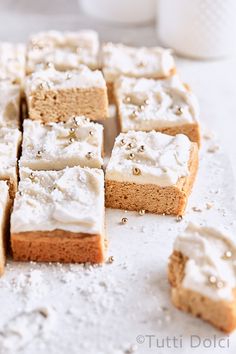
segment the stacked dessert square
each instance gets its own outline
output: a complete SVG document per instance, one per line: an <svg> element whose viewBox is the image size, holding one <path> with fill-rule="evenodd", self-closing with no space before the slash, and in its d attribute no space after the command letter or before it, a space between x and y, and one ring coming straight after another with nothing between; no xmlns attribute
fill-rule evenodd
<svg viewBox="0 0 236 354"><path fill-rule="evenodd" d="M97 32L88 31L68 32L51 31L38 33L31 36L26 47L22 44L0 43L0 272L4 271L9 223L11 219L10 231L11 247L14 260L27 261L101 263L105 260L106 248L106 239L104 223L104 206L127 210L180 216L184 214L198 169L198 151L200 144L199 111L197 99L188 86L182 82L177 73L174 60L170 50L157 47L132 47L121 44L108 43L100 46ZM172 289L172 300L175 306L203 318L226 332L236 328L235 276L233 270L233 264L236 252L234 243L229 236L214 229L190 225L184 234L177 237L169 264L169 279ZM108 102L116 105L117 121L121 131L115 142L106 170L104 190L103 153L103 122L108 116ZM21 100L26 101L27 113L23 117Z"/></svg>

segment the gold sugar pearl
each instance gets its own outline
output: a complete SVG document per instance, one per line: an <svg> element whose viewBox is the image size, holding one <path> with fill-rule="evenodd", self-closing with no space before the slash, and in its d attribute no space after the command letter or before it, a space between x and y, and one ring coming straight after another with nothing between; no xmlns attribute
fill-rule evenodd
<svg viewBox="0 0 236 354"><path fill-rule="evenodd" d="M125 145L125 140L123 139L121 139L120 142L121 145Z"/></svg>
<svg viewBox="0 0 236 354"><path fill-rule="evenodd" d="M128 157L130 160L133 160L135 156L134 153L130 153Z"/></svg>
<svg viewBox="0 0 236 354"><path fill-rule="evenodd" d="M48 68L53 68L54 66L52 62L47 62L46 65Z"/></svg>
<svg viewBox="0 0 236 354"><path fill-rule="evenodd" d="M72 78L72 74L68 73L67 72L66 79L66 80L70 80Z"/></svg>
<svg viewBox="0 0 236 354"><path fill-rule="evenodd" d="M92 159L93 155L92 152L88 152L86 155L87 160L88 159Z"/></svg>
<svg viewBox="0 0 236 354"><path fill-rule="evenodd" d="M121 219L121 223L124 224L126 224L128 222L128 218L124 217Z"/></svg>
<svg viewBox="0 0 236 354"><path fill-rule="evenodd" d="M146 211L144 209L140 209L142 210L139 210L139 215L143 216L144 215Z"/></svg>
<svg viewBox="0 0 236 354"><path fill-rule="evenodd" d="M139 108L140 111L144 111L145 107L144 105L140 105Z"/></svg>
<svg viewBox="0 0 236 354"><path fill-rule="evenodd" d="M75 132L75 128L70 128L70 133L74 133Z"/></svg>
<svg viewBox="0 0 236 354"><path fill-rule="evenodd" d="M226 259L230 259L232 256L232 252L230 251L226 251L224 254L223 258Z"/></svg>
<svg viewBox="0 0 236 354"><path fill-rule="evenodd" d="M137 118L138 114L137 111L133 111L130 115L130 118L134 118L132 119Z"/></svg>
<svg viewBox="0 0 236 354"><path fill-rule="evenodd" d="M70 145L71 144L76 140L74 138L70 138L69 141Z"/></svg>
<svg viewBox="0 0 236 354"><path fill-rule="evenodd" d="M131 98L128 96L126 96L123 101L125 103L130 103L131 102Z"/></svg>
<svg viewBox="0 0 236 354"><path fill-rule="evenodd" d="M39 152L38 150L36 155L39 159L42 155L42 151L39 150Z"/></svg>
<svg viewBox="0 0 236 354"><path fill-rule="evenodd" d="M182 221L183 217L182 215L178 215L176 218L177 223L178 222Z"/></svg>
<svg viewBox="0 0 236 354"><path fill-rule="evenodd" d="M208 278L209 283L212 284L216 284L217 282L217 280L215 276L214 275L210 275Z"/></svg>
<svg viewBox="0 0 236 354"><path fill-rule="evenodd" d="M74 116L73 119L74 123L78 126L79 124L78 120L76 116Z"/></svg>
<svg viewBox="0 0 236 354"><path fill-rule="evenodd" d="M35 175L32 171L29 176L30 179L33 180L35 179Z"/></svg>
<svg viewBox="0 0 236 354"><path fill-rule="evenodd" d="M107 264L108 263L110 264L114 262L114 256L109 256L107 260Z"/></svg>
<svg viewBox="0 0 236 354"><path fill-rule="evenodd" d="M139 148L139 152L144 152L145 150L145 146L143 145L142 144Z"/></svg>
<svg viewBox="0 0 236 354"><path fill-rule="evenodd" d="M135 174L136 176L141 175L141 170L139 169L140 168L134 167L132 171L134 176Z"/></svg>
<svg viewBox="0 0 236 354"><path fill-rule="evenodd" d="M134 148L134 144L133 143L129 143L127 146L128 149L130 149Z"/></svg>
<svg viewBox="0 0 236 354"><path fill-rule="evenodd" d="M150 100L148 99L147 99L144 101L145 105L149 105L150 104Z"/></svg>
<svg viewBox="0 0 236 354"><path fill-rule="evenodd" d="M224 283L222 281L218 281L216 284L216 286L219 290L220 289L224 287Z"/></svg>
<svg viewBox="0 0 236 354"><path fill-rule="evenodd" d="M94 132L93 131L89 131L89 135L92 136L94 136Z"/></svg>
<svg viewBox="0 0 236 354"><path fill-rule="evenodd" d="M183 111L183 108L182 107L178 107L176 111L176 115L182 115Z"/></svg>
<svg viewBox="0 0 236 354"><path fill-rule="evenodd" d="M19 191L19 196L23 196L23 192L21 191Z"/></svg>

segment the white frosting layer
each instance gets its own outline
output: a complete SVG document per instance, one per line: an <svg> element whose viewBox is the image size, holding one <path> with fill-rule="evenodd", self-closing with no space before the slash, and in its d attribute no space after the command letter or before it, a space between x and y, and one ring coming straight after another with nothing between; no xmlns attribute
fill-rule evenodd
<svg viewBox="0 0 236 354"><path fill-rule="evenodd" d="M4 128L0 128L0 178L3 179L16 179L17 177L17 156L19 145L21 141L21 133L18 129L14 129L3 127Z"/></svg>
<svg viewBox="0 0 236 354"><path fill-rule="evenodd" d="M131 182L139 184L154 184L160 186L167 186L174 185L178 182L179 178L187 176L189 172L188 166L192 145L187 136L180 134L175 137L153 131L149 132L137 132L131 131L127 133L121 133L116 139L112 154L106 170L106 179L115 181L126 182ZM134 174L134 169L139 169L140 173Z"/></svg>
<svg viewBox="0 0 236 354"><path fill-rule="evenodd" d="M90 30L81 30L83 31L73 32L67 31L63 32L55 31L40 32L31 36L29 42L27 56L27 72L29 73L47 67L48 63L52 63L57 70L63 71L77 69L79 64L84 64L88 66L92 69L98 69L98 61L99 41L97 32Z"/></svg>
<svg viewBox="0 0 236 354"><path fill-rule="evenodd" d="M4 81L0 81L0 127L3 126L18 128L20 124L20 86L17 84L13 84L8 80L2 80Z"/></svg>
<svg viewBox="0 0 236 354"><path fill-rule="evenodd" d="M124 133L130 130L142 130L147 131L186 124L193 123L199 118L199 108L197 100L194 94L186 88L177 75L175 75L165 80L155 80L142 78L138 79L125 77L121 77L116 83L116 99L118 103L119 114L121 119L121 129Z"/></svg>
<svg viewBox="0 0 236 354"><path fill-rule="evenodd" d="M10 79L12 82L21 83L24 78L25 74L25 46L22 44L16 44L8 42L0 42L0 79Z"/></svg>
<svg viewBox="0 0 236 354"><path fill-rule="evenodd" d="M16 196L13 211L11 218L11 232L16 233L28 231L52 231L58 229L77 233L102 234L104 227L104 175L101 169L82 168L77 166L72 168L68 168L58 171L33 171L33 178L31 169L25 168L20 169L20 176L19 191Z"/></svg>
<svg viewBox="0 0 236 354"><path fill-rule="evenodd" d="M122 44L106 43L102 49L102 65L105 78L107 82L114 82L119 76L123 75L132 77L161 78L169 76L171 71L175 66L174 60L169 50L158 47L140 47L138 48L126 46Z"/></svg>
<svg viewBox="0 0 236 354"><path fill-rule="evenodd" d="M83 89L92 88L105 88L106 84L101 72L97 70L93 71L83 65L78 67L78 70L74 71L61 72L51 68L44 70L37 71L32 74L26 78L25 85L26 94L28 95L32 92L39 89L48 90L58 90L79 88Z"/></svg>
<svg viewBox="0 0 236 354"><path fill-rule="evenodd" d="M38 170L59 170L67 167L72 167L78 165L82 167L86 166L91 167L100 168L103 163L102 155L103 139L103 125L89 121L86 117L75 117L65 122L44 124L38 121L28 119L24 120L23 127L24 132L23 137L22 156L20 160L20 167L27 167Z"/></svg>
<svg viewBox="0 0 236 354"><path fill-rule="evenodd" d="M197 292L214 300L233 300L233 295L232 291L236 286L236 243L235 238L230 235L227 235L221 231L212 227L202 227L190 223L184 233L178 236L174 244L174 249L179 252L188 257L188 261L186 263L184 272L185 274L182 284L183 287ZM214 282L209 281L210 277L213 277ZM230 252L231 257L227 257L227 252Z"/></svg>

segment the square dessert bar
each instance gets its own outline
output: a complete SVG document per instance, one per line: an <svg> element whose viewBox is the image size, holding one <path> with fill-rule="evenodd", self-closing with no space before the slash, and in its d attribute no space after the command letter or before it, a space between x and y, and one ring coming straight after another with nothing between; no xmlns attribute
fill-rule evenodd
<svg viewBox="0 0 236 354"><path fill-rule="evenodd" d="M125 76L137 78L145 78L162 79L171 76L175 71L175 65L173 57L171 54L170 50L158 47L132 47L121 44L108 43L102 46L102 69L108 86L109 98L113 99L113 87L114 83L119 76Z"/></svg>
<svg viewBox="0 0 236 354"><path fill-rule="evenodd" d="M200 130L198 121L199 117L199 108L197 100L195 96L181 81L177 75L164 80L157 80L141 78L138 79L125 77L120 77L115 84L115 99L117 104L119 121L122 133L130 130L145 131L149 131L154 130L165 133L170 135L174 135L182 133L187 135L191 141L196 142L200 145Z"/></svg>
<svg viewBox="0 0 236 354"><path fill-rule="evenodd" d="M200 226L190 223L185 231L178 236L174 244L174 250L169 260L168 275L171 286L171 296L173 304L179 309L183 311L188 312L207 321L219 329L225 332L230 332L236 328L236 276L235 272L236 254L236 244L234 235L228 235L223 231L214 227L204 226Z"/></svg>
<svg viewBox="0 0 236 354"><path fill-rule="evenodd" d="M65 31L66 32L54 31L47 31L34 34L30 37L27 48L27 54L26 69L27 75L38 70L47 68L49 66L54 66L56 70L64 71L77 69L80 64L83 64L87 66L91 69L98 69L98 63L99 41L97 32L90 30L83 30L75 32Z"/></svg>
<svg viewBox="0 0 236 354"><path fill-rule="evenodd" d="M9 186L8 188L7 182L3 181L0 181L0 276L3 274L6 260L7 237L8 231L9 221L10 207L11 205L8 190Z"/></svg>
<svg viewBox="0 0 236 354"><path fill-rule="evenodd" d="M180 134L173 137L168 135L153 131L149 132L139 132L131 131L127 133L121 133L116 139L112 154L106 170L106 207L138 211L142 210L153 213L162 214L183 215L191 189L194 181L198 166L198 148L196 143L191 143L187 136Z"/></svg>
<svg viewBox="0 0 236 354"><path fill-rule="evenodd" d="M20 85L18 84L14 84L9 80L2 80L4 81L0 81L0 127L4 126L14 128L19 128L20 124Z"/></svg>
<svg viewBox="0 0 236 354"><path fill-rule="evenodd" d="M21 44L17 44L8 42L0 42L0 80L10 79L14 83L23 84L23 80L25 76L25 45Z"/></svg>
<svg viewBox="0 0 236 354"><path fill-rule="evenodd" d="M17 191L18 177L17 159L21 142L21 133L18 129L14 129L5 127L1 127L0 130L0 180L4 180L8 182L9 186L9 190L10 196L13 199L16 192Z"/></svg>
<svg viewBox="0 0 236 354"><path fill-rule="evenodd" d="M25 119L23 123L23 134L22 155L19 163L20 167L28 167L34 170L58 170L79 165L79 166L84 167L101 168L103 161L102 157L103 141L103 125L92 122L87 118L81 116L72 118L65 122L43 124L40 121Z"/></svg>
<svg viewBox="0 0 236 354"><path fill-rule="evenodd" d="M11 244L14 260L23 261L29 261L82 263L86 262L97 263L104 262L105 248L104 223L104 172L100 169L81 168L77 166L72 168L68 168L58 171L33 171L27 168L21 168L20 175L19 190L15 198L13 210L11 217Z"/></svg>
<svg viewBox="0 0 236 354"><path fill-rule="evenodd" d="M59 121L64 121L68 119L72 116L81 115L85 115L94 120L102 120L108 116L108 104L106 83L100 71L92 71L85 66L81 65L77 71L60 72L52 68L35 72L26 78L25 88L29 114L29 118L44 121L42 122Z"/></svg>

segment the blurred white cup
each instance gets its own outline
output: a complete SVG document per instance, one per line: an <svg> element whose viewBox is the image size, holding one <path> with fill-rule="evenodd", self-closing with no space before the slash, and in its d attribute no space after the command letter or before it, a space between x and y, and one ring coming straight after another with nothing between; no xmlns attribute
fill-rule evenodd
<svg viewBox="0 0 236 354"><path fill-rule="evenodd" d="M108 22L130 24L136 24L149 22L154 20L155 16L156 0L79 0L79 3L84 12L100 20Z"/></svg>
<svg viewBox="0 0 236 354"><path fill-rule="evenodd" d="M157 7L157 29L160 40L164 45L172 48L178 53L186 56L205 59L210 59L228 56L235 53L236 21L236 0L158 0Z"/></svg>

